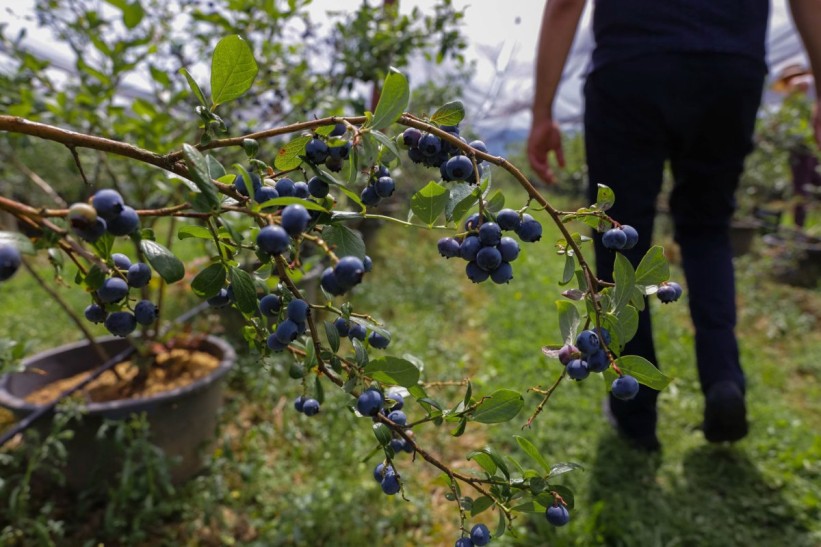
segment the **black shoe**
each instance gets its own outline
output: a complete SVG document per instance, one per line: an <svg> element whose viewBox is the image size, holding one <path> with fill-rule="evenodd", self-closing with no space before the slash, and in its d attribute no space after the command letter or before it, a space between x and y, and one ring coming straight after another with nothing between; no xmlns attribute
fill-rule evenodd
<svg viewBox="0 0 821 547"><path fill-rule="evenodd" d="M631 447L636 450L649 453L657 453L661 451L661 445L655 433L645 434L637 434L629 431L619 423L610 406L610 396L604 398L602 406L602 413L609 423L623 440Z"/></svg>
<svg viewBox="0 0 821 547"><path fill-rule="evenodd" d="M748 431L744 394L738 385L729 381L723 381L715 384L708 389L706 396L703 430L706 440L713 443L738 441L747 435Z"/></svg>

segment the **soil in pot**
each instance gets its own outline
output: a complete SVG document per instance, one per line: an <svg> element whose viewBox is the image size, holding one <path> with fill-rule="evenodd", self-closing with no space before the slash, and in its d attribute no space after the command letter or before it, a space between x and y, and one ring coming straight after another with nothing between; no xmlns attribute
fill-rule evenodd
<svg viewBox="0 0 821 547"><path fill-rule="evenodd" d="M219 359L208 353L186 349L176 348L157 353L144 378L137 378L141 370L136 363L130 360L117 364L114 368L117 374L110 372L105 373L76 394L82 398L84 402L104 402L130 398L137 399L172 390L189 384L208 375L219 366ZM89 375L86 371L51 383L27 395L25 401L35 404L45 404L55 399L59 394L81 382Z"/></svg>

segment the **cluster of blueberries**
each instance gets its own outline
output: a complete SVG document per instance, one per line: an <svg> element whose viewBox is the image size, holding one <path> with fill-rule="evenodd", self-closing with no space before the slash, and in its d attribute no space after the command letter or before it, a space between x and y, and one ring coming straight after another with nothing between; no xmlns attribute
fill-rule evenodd
<svg viewBox="0 0 821 547"><path fill-rule="evenodd" d="M344 162L349 156L351 148L351 142L345 141L341 144L335 144L330 147L320 135L316 135L307 143L305 151L305 156L307 160L315 165L323 165L331 171L338 172L342 169ZM327 137L334 139L343 136L346 132L346 126L342 123L337 123Z"/></svg>
<svg viewBox="0 0 821 547"><path fill-rule="evenodd" d="M660 301L665 304L677 301L681 297L683 290L681 286L676 282L668 281L660 286L656 294Z"/></svg>
<svg viewBox="0 0 821 547"><path fill-rule="evenodd" d="M361 282L364 274L371 271L372 267L372 261L370 257L366 255L363 260L355 256L349 255L341 258L335 266L326 268L322 273L320 277L320 285L326 292L332 295L341 295L348 291Z"/></svg>
<svg viewBox="0 0 821 547"><path fill-rule="evenodd" d="M520 249L515 239L502 235L502 231L514 231L523 242L535 242L541 239L542 225L528 214L521 215L512 209L502 209L496 216L496 222L486 218L480 225L480 216L477 212L468 218L464 226L468 233L466 237L444 237L437 242L440 255L446 258L458 257L467 261L466 276L475 283L481 283L489 278L498 285L509 282L513 276L513 271L510 263L518 257Z"/></svg>
<svg viewBox="0 0 821 547"><path fill-rule="evenodd" d="M7 243L0 243L0 282L5 281L12 277L18 270L22 263L22 258L18 249L15 245Z"/></svg>
<svg viewBox="0 0 821 547"><path fill-rule="evenodd" d="M120 253L115 253L111 256L116 274L105 279L102 284L95 292L95 301L84 309L85 318L94 323L102 323L110 333L116 336L124 337L132 333L136 328L138 324L147 326L157 321L158 309L154 303L146 299L139 300L134 306L133 311L121 309L121 303L128 295L131 288L139 289L146 286L152 278L152 270L148 264L141 262L132 263L127 255ZM117 307L116 311L109 311L109 307Z"/></svg>
<svg viewBox="0 0 821 547"><path fill-rule="evenodd" d="M92 243L98 240L106 231L115 236L127 236L136 231L140 225L139 217L134 209L126 204L120 194L112 189L103 189L98 191L92 196L90 205L86 203L75 203L69 208L68 221L73 231L81 238Z"/></svg>
<svg viewBox="0 0 821 547"><path fill-rule="evenodd" d="M363 204L367 206L376 206L384 198L390 197L394 192L396 187L394 179L391 176L389 169L384 165L379 165L374 170L369 179L368 183L360 194L360 198Z"/></svg>
<svg viewBox="0 0 821 547"><path fill-rule="evenodd" d="M402 428L407 425L407 416L402 410L404 403L402 395L394 391L388 393L387 399L377 388L369 388L360 394L356 403L356 409L362 416L375 417L380 413ZM396 455L402 452L413 453L413 445L400 436L395 434L389 445ZM406 431L407 436L412 437L412 431Z"/></svg>
<svg viewBox="0 0 821 547"><path fill-rule="evenodd" d="M386 349L390 342L390 338L381 334L376 331L372 331L369 336L365 327L359 323L350 320L343 317L338 317L334 322L334 326L340 337L347 337L352 341L356 339L363 342L367 339L371 347L378 349Z"/></svg>
<svg viewBox="0 0 821 547"><path fill-rule="evenodd" d="M609 355L605 347L611 343L611 335L605 328L600 327L594 330L585 330L578 334L574 345L565 345L559 350L558 357L560 361L566 368L567 375L572 379L580 381L588 377L590 373L602 373L610 367ZM625 374L613 381L611 388L612 394L619 399L628 400L633 398L638 394L639 384L635 377Z"/></svg>
<svg viewBox="0 0 821 547"><path fill-rule="evenodd" d="M489 544L491 539L491 535L487 526L481 523L473 526L468 537L462 537L458 539L455 544L455 547L472 547L476 546L481 547Z"/></svg>
<svg viewBox="0 0 821 547"><path fill-rule="evenodd" d="M316 415L320 409L320 403L316 399L310 398L306 398L302 396L298 396L294 402L294 407L296 411L304 414L310 417Z"/></svg>
<svg viewBox="0 0 821 547"><path fill-rule="evenodd" d="M481 179L484 168L481 161L476 163L476 169L472 159L461 150L450 142L430 133L424 133L415 128L407 128L401 135L401 141L408 149L408 157L415 163L423 164L429 167L438 167L443 181L466 181L472 184L477 184ZM465 139L459 135L459 126L441 126L440 129L466 143ZM486 145L480 139L467 143L473 148L481 152L487 153Z"/></svg>

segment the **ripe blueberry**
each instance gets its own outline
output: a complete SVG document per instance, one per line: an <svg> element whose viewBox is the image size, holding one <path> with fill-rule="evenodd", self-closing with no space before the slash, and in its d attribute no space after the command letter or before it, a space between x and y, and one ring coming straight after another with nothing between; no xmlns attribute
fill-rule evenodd
<svg viewBox="0 0 821 547"><path fill-rule="evenodd" d="M573 359L567 364L566 368L567 374L571 379L578 380L582 380L586 378L589 374L589 369L586 361L579 359Z"/></svg>
<svg viewBox="0 0 821 547"><path fill-rule="evenodd" d="M522 221L518 229L516 229L516 233L523 242L535 242L540 240L542 235L542 225L537 221L528 215L523 215Z"/></svg>
<svg viewBox="0 0 821 547"><path fill-rule="evenodd" d="M299 181L294 183L294 196L298 198L304 199L308 199L311 195L308 187L306 182Z"/></svg>
<svg viewBox="0 0 821 547"><path fill-rule="evenodd" d="M336 123L333 129L329 134L329 136L334 137L338 137L344 135L347 130L347 128L345 124L341 122Z"/></svg>
<svg viewBox="0 0 821 547"><path fill-rule="evenodd" d="M329 185L324 181L318 177L312 177L308 182L308 191L312 196L320 199L326 197L329 193Z"/></svg>
<svg viewBox="0 0 821 547"><path fill-rule="evenodd" d="M349 329L348 336L350 340L357 339L364 342L366 336L366 328L358 323L351 323Z"/></svg>
<svg viewBox="0 0 821 547"><path fill-rule="evenodd" d="M275 333L277 340L284 344L288 344L297 338L299 327L297 323L289 319L286 319L277 326Z"/></svg>
<svg viewBox="0 0 821 547"><path fill-rule="evenodd" d="M384 398L381 392L375 389L369 389L362 392L359 396L356 403L356 408L359 413L364 416L376 416L382 408L384 403Z"/></svg>
<svg viewBox="0 0 821 547"><path fill-rule="evenodd" d="M497 268L492 271L490 276L492 281L497 284L504 284L509 282L513 277L513 273L512 266L507 262L502 261Z"/></svg>
<svg viewBox="0 0 821 547"><path fill-rule="evenodd" d="M440 255L446 258L459 257L460 255L460 243L451 237L446 237L440 239L437 244Z"/></svg>
<svg viewBox="0 0 821 547"><path fill-rule="evenodd" d="M309 304L306 301L299 299L294 299L288 304L286 313L288 318L297 323L305 322L310 312Z"/></svg>
<svg viewBox="0 0 821 547"><path fill-rule="evenodd" d="M140 222L139 217L134 209L125 205L119 215L107 221L107 230L112 234L116 236L124 236L132 233L139 228Z"/></svg>
<svg viewBox="0 0 821 547"><path fill-rule="evenodd" d="M96 221L90 226L86 228L75 228L75 232L84 240L93 243L99 239L105 232L107 228L107 224L105 220L100 217L97 217Z"/></svg>
<svg viewBox="0 0 821 547"><path fill-rule="evenodd" d="M393 401L393 406L390 407L390 410L401 410L404 405L404 399L402 395L396 391L388 391L387 397Z"/></svg>
<svg viewBox="0 0 821 547"><path fill-rule="evenodd" d="M623 249L629 249L633 248L637 244L639 236L636 230L632 226L626 225L622 225L621 229L625 234L627 239Z"/></svg>
<svg viewBox="0 0 821 547"><path fill-rule="evenodd" d="M120 270L128 270L132 264L129 258L125 255L121 253L115 253L111 255L112 259L116 268Z"/></svg>
<svg viewBox="0 0 821 547"><path fill-rule="evenodd" d="M483 246L495 246L501 241L501 229L497 223L493 222L484 222L479 228L479 232L478 236Z"/></svg>
<svg viewBox="0 0 821 547"><path fill-rule="evenodd" d="M236 191L242 195L247 197L250 196L245 178L241 175L236 175L233 184ZM260 177L255 173L249 173L250 183L255 193L260 187L261 189L262 183Z"/></svg>
<svg viewBox="0 0 821 547"><path fill-rule="evenodd" d="M126 281L118 277L106 279L97 291L98 296L103 303L111 303L119 301L127 295L129 289Z"/></svg>
<svg viewBox="0 0 821 547"><path fill-rule="evenodd" d="M341 171L342 167L343 167L344 163L343 159L331 156L330 156L325 160L325 165L327 169L333 172L337 172Z"/></svg>
<svg viewBox="0 0 821 547"><path fill-rule="evenodd" d="M381 199L373 185L367 185L363 190L360 195L360 199L365 206L374 206L378 204L381 200Z"/></svg>
<svg viewBox="0 0 821 547"><path fill-rule="evenodd" d="M421 131L415 128L407 128L402 134L402 141L404 145L410 148L416 148L422 135Z"/></svg>
<svg viewBox="0 0 821 547"><path fill-rule="evenodd" d="M419 150L427 157L435 156L441 151L441 142L440 138L432 134L426 134L419 139L418 146Z"/></svg>
<svg viewBox="0 0 821 547"><path fill-rule="evenodd" d="M123 210L125 206L122 196L117 191L110 189L103 189L96 192L92 198L92 205L96 211L97 215L108 221L118 216Z"/></svg>
<svg viewBox="0 0 821 547"><path fill-rule="evenodd" d="M340 286L346 288L351 288L360 283L364 274L364 263L358 258L350 255L341 258L334 268L334 273Z"/></svg>
<svg viewBox="0 0 821 547"><path fill-rule="evenodd" d="M262 315L271 317L276 316L281 308L281 300L280 296L273 294L270 294L263 296L259 303L259 308Z"/></svg>
<svg viewBox="0 0 821 547"><path fill-rule="evenodd" d="M517 230L521 223L521 219L516 211L508 208L500 210L496 217L496 221L502 230Z"/></svg>
<svg viewBox="0 0 821 547"><path fill-rule="evenodd" d="M635 377L626 374L612 381L611 390L612 395L617 398L623 400L629 400L634 398L639 392L639 384Z"/></svg>
<svg viewBox="0 0 821 547"><path fill-rule="evenodd" d="M546 518L551 525L558 526L562 526L568 523L570 518L568 510L564 505L557 504L547 508L546 513Z"/></svg>
<svg viewBox="0 0 821 547"><path fill-rule="evenodd" d="M328 155L329 148L325 142L318 138L314 138L306 144L305 155L310 162L318 165L324 163Z"/></svg>
<svg viewBox="0 0 821 547"><path fill-rule="evenodd" d="M607 353L604 349L599 349L586 357L589 371L595 373L600 373L609 368L610 364Z"/></svg>
<svg viewBox="0 0 821 547"><path fill-rule="evenodd" d="M470 146L475 149L479 151L484 153L488 153L488 150L484 142L480 140L474 140L469 143Z"/></svg>
<svg viewBox="0 0 821 547"><path fill-rule="evenodd" d="M388 346L390 342L390 338L386 337L375 331L374 331L369 335L368 339L371 346L377 349L384 349Z"/></svg>
<svg viewBox="0 0 821 547"><path fill-rule="evenodd" d="M518 243L513 238L507 237L502 237L497 247L502 257L503 261L508 262L512 262L518 257L520 250Z"/></svg>
<svg viewBox="0 0 821 547"><path fill-rule="evenodd" d="M384 474L385 465L382 461L373 469L373 476L376 481L380 483L384 477L383 472Z"/></svg>
<svg viewBox="0 0 821 547"><path fill-rule="evenodd" d="M282 228L290 235L295 237L305 231L310 221L310 215L304 206L297 204L287 205L282 211L281 222Z"/></svg>
<svg viewBox="0 0 821 547"><path fill-rule="evenodd" d="M293 197L295 193L295 189L294 182L289 178L285 177L280 179L276 182L274 186L280 197Z"/></svg>
<svg viewBox="0 0 821 547"><path fill-rule="evenodd" d="M400 491L400 483L398 477L391 466L385 473L385 475L381 482L381 486L384 493L388 495L394 495Z"/></svg>
<svg viewBox="0 0 821 547"><path fill-rule="evenodd" d="M148 264L142 262L138 262L131 265L128 269L126 277L127 277L127 282L130 287L139 288L146 286L149 282L152 276L152 271Z"/></svg>
<svg viewBox="0 0 821 547"><path fill-rule="evenodd" d="M466 275L472 282L476 283L480 283L486 281L490 275L489 272L479 267L475 261L470 261L466 266Z"/></svg>
<svg viewBox="0 0 821 547"><path fill-rule="evenodd" d="M372 269L373 263L371 258L367 255L365 255L363 259L363 264L365 273L372 271Z"/></svg>
<svg viewBox="0 0 821 547"><path fill-rule="evenodd" d="M305 399L303 396L299 396L297 397L296 397L293 404L296 411L302 413L303 411L303 407Z"/></svg>
<svg viewBox="0 0 821 547"><path fill-rule="evenodd" d="M322 272L320 279L320 284L325 291L332 295L340 295L344 293L346 289L340 285L332 268L328 267Z"/></svg>
<svg viewBox="0 0 821 547"><path fill-rule="evenodd" d="M333 323L340 337L341 336L348 336L349 332L350 325L347 319L342 317L338 317Z"/></svg>
<svg viewBox="0 0 821 547"><path fill-rule="evenodd" d="M256 241L259 248L268 253L273 254L280 254L286 251L290 243L290 239L287 232L280 226L266 226L261 229L257 236Z"/></svg>
<svg viewBox="0 0 821 547"><path fill-rule="evenodd" d="M22 263L22 259L19 251L15 245L9 244L0 244L0 281L5 281L13 276L19 268Z"/></svg>
<svg viewBox="0 0 821 547"><path fill-rule="evenodd" d="M373 186L376 193L380 198L385 198L389 197L394 193L395 189L395 184L394 180L390 177L386 176L380 178L375 182Z"/></svg>
<svg viewBox="0 0 821 547"><path fill-rule="evenodd" d="M280 342L277 338L276 333L272 333L274 334L269 335L266 341L267 346L274 352L280 352L285 350L288 346L288 344ZM302 377L301 375L297 377Z"/></svg>
<svg viewBox="0 0 821 547"><path fill-rule="evenodd" d="M476 256L476 262L479 267L486 271L491 272L498 268L502 261L501 253L494 247L483 247L478 252Z"/></svg>
<svg viewBox="0 0 821 547"><path fill-rule="evenodd" d="M96 304L91 304L85 308L84 313L85 318L89 321L95 323L100 323L104 322L107 314L105 310L100 306Z"/></svg>
<svg viewBox="0 0 821 547"><path fill-rule="evenodd" d="M158 312L158 307L152 302L148 300L141 300L136 305L134 311L134 315L137 322L142 325L150 325L156 320Z"/></svg>
<svg viewBox="0 0 821 547"><path fill-rule="evenodd" d="M471 530L470 534L470 538L475 546L479 547L487 545L490 542L491 536L490 532L486 525L482 524L476 524Z"/></svg>
<svg viewBox="0 0 821 547"><path fill-rule="evenodd" d="M466 156L460 155L458 156L454 156L445 163L445 170L449 179L459 181L467 180L473 171L473 162Z"/></svg>
<svg viewBox="0 0 821 547"><path fill-rule="evenodd" d="M583 355L587 355L592 354L600 348L600 342L597 334L591 330L584 330L577 337L575 345Z"/></svg>
<svg viewBox="0 0 821 547"><path fill-rule="evenodd" d="M388 419L394 422L399 425L404 426L407 422L407 418L404 412L400 410L394 410L388 414Z"/></svg>
<svg viewBox="0 0 821 547"><path fill-rule="evenodd" d="M337 146L329 147L328 151L329 159L333 160L340 161L347 159L349 155L351 148L350 142L345 142L344 144ZM327 165L327 159L326 161L326 167Z"/></svg>
<svg viewBox="0 0 821 547"><path fill-rule="evenodd" d="M104 322L105 326L110 333L119 337L124 337L133 332L136 328L137 322L135 317L132 313L124 311L110 313Z"/></svg>
<svg viewBox="0 0 821 547"><path fill-rule="evenodd" d="M307 416L313 416L317 414L320 409L320 405L318 401L312 398L304 399L303 406L303 413Z"/></svg>
<svg viewBox="0 0 821 547"><path fill-rule="evenodd" d="M265 202L279 197L279 193L276 189L269 186L261 186L255 193L254 198L256 202L261 203L265 203Z"/></svg>
<svg viewBox="0 0 821 547"><path fill-rule="evenodd" d="M471 235L465 238L460 245L460 249L459 256L467 261L472 261L476 259L477 254L482 247L481 242L477 236Z"/></svg>
<svg viewBox="0 0 821 547"><path fill-rule="evenodd" d="M674 282L668 282L658 288L656 295L661 302L667 304L676 301L682 295L682 290L679 284Z"/></svg>
<svg viewBox="0 0 821 547"><path fill-rule="evenodd" d="M622 249L627 242L627 235L621 230L616 227L605 232L602 237L602 244L609 249Z"/></svg>
<svg viewBox="0 0 821 547"><path fill-rule="evenodd" d="M458 539L457 540L454 547L474 547L474 543L467 537L463 537Z"/></svg>

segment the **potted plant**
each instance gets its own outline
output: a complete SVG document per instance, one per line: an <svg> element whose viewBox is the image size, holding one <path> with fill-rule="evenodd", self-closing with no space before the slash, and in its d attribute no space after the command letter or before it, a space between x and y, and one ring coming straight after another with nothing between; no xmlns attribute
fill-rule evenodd
<svg viewBox="0 0 821 547"><path fill-rule="evenodd" d="M462 533L487 538L488 528L482 523L468 529L465 506L473 506L472 516L493 508L500 518L495 534L502 535L516 512L542 512L553 525L566 524L573 493L557 478L574 466L550 467L536 446L519 436L516 443L538 468L510 472L505 459L489 448L468 455L482 468L475 476L445 463L414 437L415 428L448 423L457 437L470 425L512 421L524 408L524 398L518 390L501 388L480 395L466 382L464 397L453 405L434 399L419 381L423 373L411 358L390 355L391 330L345 299L374 269L361 237L347 223L373 217L418 229L437 228L451 233L437 242L441 256L465 261L464 274L475 283L509 283L521 245L533 245L542 238L542 224L534 217L548 218L561 233L553 248L567 267L559 306L561 329L542 350L547 357L560 360L555 381L526 421L531 425L564 378L582 380L592 372L601 374L616 397L636 396L639 381L661 390L670 380L643 358L622 354L646 294L657 294L665 303L679 299L681 288L671 281L661 247L653 247L636 270L622 257L617 260L616 284L598 281L584 255L585 238L570 229L572 220L606 233L603 242L616 251L636 245L637 233L607 215L614 193L602 185L595 204L575 211L557 211L514 165L488 153L482 141L467 142L458 135L465 108L457 101L447 103L428 116L406 114L410 93L406 76L392 70L385 79L375 111L359 116L328 116L235 137L224 137L224 124L217 114L219 106L245 93L257 73L250 45L236 35L219 42L213 54L210 100L188 74L202 131L200 141L164 155L124 142L0 114L0 130L111 154L167 171L185 198L178 203L140 209L112 189L98 189L86 199L60 209L34 208L12 199L0 197L0 208L30 228L35 239L8 234L0 245L0 280L9 287L21 266L36 275L25 256L42 248L69 259L78 272L74 281L90 298L82 321L102 322L114 337L55 350L28 361L28 371L66 376L92 363L122 361L121 348L134 346L130 371L111 369L109 381L121 377L128 392L148 382L149 374L176 366L153 356L193 348L214 355L218 363L207 377L217 383L229 367L233 351L212 337L166 338L158 320L164 298L148 299L145 286L182 284L212 308L231 307L241 315L243 341L259 356L289 353L298 361L291 374L298 382L293 411L314 417L322 411L324 385L349 394L349 405L374 432L379 456L373 476L387 496L401 492L402 452L409 452L444 473L458 511ZM158 417L156 423L173 444L219 396L219 388L202 388L203 401L183 411L168 393L140 401L146 412L173 410L178 415ZM140 229L142 218L172 218L172 239L202 240L208 251L188 268L152 230ZM505 170L528 192L527 202L515 209L504 206L503 195L491 189L491 166ZM405 218L374 215L370 208L391 197L397 184L415 185ZM5 404L33 390L32 374L3 378ZM434 179L422 184L400 178L403 161L429 166ZM309 299L298 284L308 271L321 270L317 299ZM134 412L127 404L101 404L110 417ZM246 158L227 169L219 159L239 150ZM113 244L131 241L134 255L118 256ZM276 153L266 152L261 143L286 135ZM178 388L181 396L200 389L198 382ZM89 358L89 350L116 356ZM211 429L207 418L198 427ZM82 438L87 453L92 441ZM196 462L181 470L187 475Z"/></svg>

